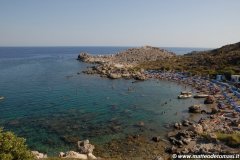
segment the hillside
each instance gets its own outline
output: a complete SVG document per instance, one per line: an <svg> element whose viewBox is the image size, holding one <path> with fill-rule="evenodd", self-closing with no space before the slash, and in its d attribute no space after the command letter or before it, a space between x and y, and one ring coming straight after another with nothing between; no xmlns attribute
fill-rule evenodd
<svg viewBox="0 0 240 160"><path fill-rule="evenodd" d="M126 65L126 64L135 65L143 62L150 61L157 61L161 60L175 56L175 54L171 52L166 51L166 50L155 47L147 46L143 46L145 47L135 48L131 48L116 54L112 55L100 55L94 56L87 53L80 53L79 57L78 55L78 60L91 63L110 63Z"/></svg>
<svg viewBox="0 0 240 160"><path fill-rule="evenodd" d="M209 75L218 74L240 74L240 42L238 43L224 46L220 48L208 51L198 52L194 52L180 56L174 56L166 60L162 61L161 60L157 61L149 61L141 63L138 67L140 68L149 69L162 69L169 70L186 71L191 72L195 74L211 74Z"/></svg>
<svg viewBox="0 0 240 160"><path fill-rule="evenodd" d="M143 46L145 47L137 48L131 48L125 51L115 55L114 58L115 63L126 63L124 62L131 63L138 63L148 61L165 60L163 59L169 58L175 56L175 54L171 52L166 51L166 50L155 47L147 46Z"/></svg>
<svg viewBox="0 0 240 160"><path fill-rule="evenodd" d="M175 54L162 49L156 47L146 46L145 47L135 48L131 48L125 51L112 55L100 55L94 56L87 53L80 53L78 57L78 60L89 63L96 63L99 65L94 66L83 72L89 74L99 74L102 76L107 77L112 79L123 78L129 79L132 78L139 80L143 80L146 78L143 69L138 68L138 65L145 62L150 62L163 61L171 58L176 56Z"/></svg>

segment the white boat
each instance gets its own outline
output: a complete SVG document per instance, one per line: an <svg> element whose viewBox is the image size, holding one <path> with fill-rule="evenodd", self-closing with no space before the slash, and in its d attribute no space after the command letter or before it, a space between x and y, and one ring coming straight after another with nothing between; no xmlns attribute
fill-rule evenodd
<svg viewBox="0 0 240 160"><path fill-rule="evenodd" d="M0 96L0 100L3 100L5 98L2 96Z"/></svg>
<svg viewBox="0 0 240 160"><path fill-rule="evenodd" d="M193 97L195 98L205 98L209 96L210 95L204 94L198 94Z"/></svg>
<svg viewBox="0 0 240 160"><path fill-rule="evenodd" d="M182 94L178 96L179 99L183 99L190 98L193 96L190 94Z"/></svg>

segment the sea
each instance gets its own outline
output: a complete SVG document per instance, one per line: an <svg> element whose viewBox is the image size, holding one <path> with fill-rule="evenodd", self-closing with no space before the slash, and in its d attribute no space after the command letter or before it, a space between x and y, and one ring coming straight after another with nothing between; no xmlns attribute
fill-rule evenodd
<svg viewBox="0 0 240 160"><path fill-rule="evenodd" d="M183 119L189 118L188 109L189 105L201 102L194 99L189 99L181 100L177 99L178 94L185 89L185 86L172 82L156 80L148 80L132 84L133 80L121 80L123 79L112 80L95 75L86 75L81 72L91 65L75 60L80 52L88 52L92 54L113 54L125 50L130 47L0 47L0 96L4 96L4 100L0 100L0 126L8 131L12 131L17 135L26 138L26 142L30 149L46 153L50 155L56 155L61 151L66 151L74 148L76 141L80 140L89 139L91 143L101 145L109 142L114 139L120 139L129 135L142 134L148 136L158 135L163 136L169 131L168 126ZM183 54L198 50L207 50L202 48L163 48L177 54ZM193 88L186 88L190 90Z"/></svg>

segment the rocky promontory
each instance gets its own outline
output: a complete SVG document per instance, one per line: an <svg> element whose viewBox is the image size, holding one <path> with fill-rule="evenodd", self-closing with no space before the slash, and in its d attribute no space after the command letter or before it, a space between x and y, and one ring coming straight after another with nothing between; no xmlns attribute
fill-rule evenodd
<svg viewBox="0 0 240 160"><path fill-rule="evenodd" d="M174 56L175 56L175 54L167 51L166 50L155 47L147 46L143 46L145 47L127 49L127 50L122 52L110 55L90 55L89 53L83 52L79 54L78 59L79 60L84 62L97 64L85 71L84 72L84 73L91 74L99 74L102 76L107 77L113 79L123 78L130 79L132 78L138 80L145 80L146 78L144 71L144 69L138 68L138 64L149 61L154 61L168 59Z"/></svg>

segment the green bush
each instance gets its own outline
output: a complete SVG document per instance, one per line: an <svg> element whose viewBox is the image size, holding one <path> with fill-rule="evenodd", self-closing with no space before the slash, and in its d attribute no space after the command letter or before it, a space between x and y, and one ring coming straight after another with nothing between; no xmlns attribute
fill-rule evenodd
<svg viewBox="0 0 240 160"><path fill-rule="evenodd" d="M240 132L235 132L231 134L221 133L216 133L217 137L217 139L223 142L225 142L228 146L235 147L239 147L240 145Z"/></svg>
<svg viewBox="0 0 240 160"><path fill-rule="evenodd" d="M28 150L27 146L25 143L25 139L23 138L18 137L11 132L5 132L1 127L0 129L0 159L3 160L30 160L34 159L32 154L30 150Z"/></svg>

